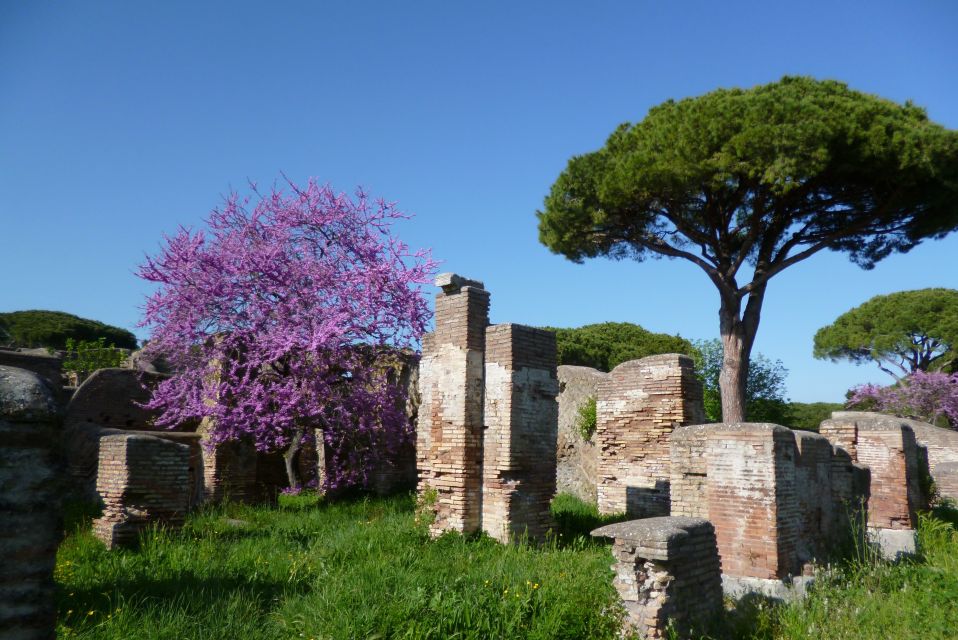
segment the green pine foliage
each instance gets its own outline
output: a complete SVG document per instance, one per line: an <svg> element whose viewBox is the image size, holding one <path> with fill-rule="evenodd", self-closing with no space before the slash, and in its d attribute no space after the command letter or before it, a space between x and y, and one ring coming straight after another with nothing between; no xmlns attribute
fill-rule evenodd
<svg viewBox="0 0 958 640"><path fill-rule="evenodd" d="M818 330L814 337L813 353L816 358L837 361L846 360L857 364L874 363L897 379L917 370L926 371L958 370L957 350L958 346L958 289L930 288L876 296L839 316L832 324Z"/></svg>
<svg viewBox="0 0 958 640"><path fill-rule="evenodd" d="M544 327L556 333L558 352L558 361L560 365L575 365L591 367L606 372L610 371L619 364L626 361L664 353L679 353L689 355L694 354L694 348L690 341L678 336L650 332L636 324L624 322L607 322L574 328Z"/></svg>
<svg viewBox="0 0 958 640"><path fill-rule="evenodd" d="M137 348L137 340L134 334L124 329L93 320L58 311L34 310L27 310L4 313L0 313L0 340L12 347L66 349L68 338L77 341L95 341L101 338L117 347L132 350Z"/></svg>

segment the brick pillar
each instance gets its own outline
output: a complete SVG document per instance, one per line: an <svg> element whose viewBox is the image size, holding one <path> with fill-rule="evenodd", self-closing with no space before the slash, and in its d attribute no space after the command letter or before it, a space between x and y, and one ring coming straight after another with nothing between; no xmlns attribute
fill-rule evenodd
<svg viewBox="0 0 958 640"><path fill-rule="evenodd" d="M63 489L57 448L61 434L61 424L54 392L37 374L16 367L0 366L0 637L21 640L52 640L55 636L56 613L53 575L57 549L62 533L61 497Z"/></svg>
<svg viewBox="0 0 958 640"><path fill-rule="evenodd" d="M703 519L684 517L658 517L609 525L591 532L593 536L615 538L612 551L616 560L614 585L619 593L626 612L624 635L654 639L670 637L669 628L679 637L698 637L722 614L723 596L720 565L715 533L711 523Z"/></svg>
<svg viewBox="0 0 958 640"><path fill-rule="evenodd" d="M598 388L596 443L600 452L597 489L599 512L605 514L622 512L639 517L669 515L669 436L676 427L705 422L701 383L695 378L693 359L680 354L664 354L621 363Z"/></svg>
<svg viewBox="0 0 958 640"><path fill-rule="evenodd" d="M454 274L440 274L435 283L444 290L436 297L435 332L425 335L422 342L423 355L420 366L420 404L417 433L417 460L420 496L427 497L435 490L435 502L430 506L435 516L430 531L435 535L449 530L467 533L479 530L481 516L483 397L485 331L488 324L489 294L480 282L469 280Z"/></svg>
<svg viewBox="0 0 958 640"><path fill-rule="evenodd" d="M550 503L556 489L558 414L557 348L555 334L549 331L513 324L490 326L486 331L485 394L485 429L483 450L482 528L491 536L506 543L526 533L531 539L542 540L551 526Z"/></svg>
<svg viewBox="0 0 958 640"><path fill-rule="evenodd" d="M770 579L780 579L800 572L796 549L799 530L799 517L795 471L796 445L792 430L777 425L761 423L736 423L711 426L707 446L709 519L715 526L723 573L731 576Z"/></svg>
<svg viewBox="0 0 958 640"><path fill-rule="evenodd" d="M105 436L101 439L97 483L97 490L104 503L103 515L93 522L94 534L109 547L135 545L140 532L154 522L173 527L181 527L189 504L190 479L189 474L190 452L187 445L147 435L125 434Z"/></svg>

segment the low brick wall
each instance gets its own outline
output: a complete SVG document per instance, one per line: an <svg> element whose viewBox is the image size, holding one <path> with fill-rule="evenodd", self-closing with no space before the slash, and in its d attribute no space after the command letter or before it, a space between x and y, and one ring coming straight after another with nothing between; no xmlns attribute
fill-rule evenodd
<svg viewBox="0 0 958 640"><path fill-rule="evenodd" d="M51 389L38 375L26 370L0 365L0 638L22 640L52 640L55 636L56 617L54 571L57 547L62 535L62 515L60 502L63 491L58 445L61 425L56 399Z"/></svg>
<svg viewBox="0 0 958 640"><path fill-rule="evenodd" d="M597 488L599 512L604 514L623 513L639 517L660 516L669 514L670 451L669 436L676 427L705 422L701 385L694 373L694 364L691 358L677 354L664 354L626 362L616 367L598 387L596 444L600 452Z"/></svg>
<svg viewBox="0 0 958 640"><path fill-rule="evenodd" d="M124 434L106 436L101 439L97 489L104 503L103 515L93 522L95 535L109 547L134 545L141 531L154 522L174 527L181 526L188 507L190 450L188 446L148 435Z"/></svg>
<svg viewBox="0 0 958 640"><path fill-rule="evenodd" d="M810 562L827 559L854 529L850 525L853 515L867 497L868 470L855 465L847 453L834 448L824 436L764 423L688 425L675 429L671 435L671 507L673 516L707 518L715 526L723 574L745 584L779 581L803 573Z"/></svg>
<svg viewBox="0 0 958 640"><path fill-rule="evenodd" d="M507 542L524 535L541 541L551 526L550 503L556 491L556 452L558 409L556 398L558 391L556 338L553 332L512 324L490 326L486 331L486 342L482 509L482 529L498 540Z"/></svg>
<svg viewBox="0 0 958 640"><path fill-rule="evenodd" d="M832 419L821 422L820 432L837 446L845 449L854 461L868 467L870 471L870 498L868 504L868 527L884 529L915 529L917 512L927 506L927 497L922 494L921 478L928 470L922 468L926 457L919 449L914 432L906 421L884 414L849 412L835 412Z"/></svg>
<svg viewBox="0 0 958 640"><path fill-rule="evenodd" d="M942 497L958 501L958 462L946 462L939 464L936 470L935 482L939 493Z"/></svg>
<svg viewBox="0 0 958 640"><path fill-rule="evenodd" d="M633 633L642 638L666 638L669 625L681 637L696 637L722 613L723 597L719 558L714 528L709 521L697 518L679 517L658 517L609 525L595 530L592 536L614 538L612 551L616 561L614 583L627 613L624 631Z"/></svg>

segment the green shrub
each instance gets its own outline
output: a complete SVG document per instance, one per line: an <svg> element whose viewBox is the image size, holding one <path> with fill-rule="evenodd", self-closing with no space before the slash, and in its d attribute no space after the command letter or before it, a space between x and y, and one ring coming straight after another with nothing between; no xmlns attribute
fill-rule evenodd
<svg viewBox="0 0 958 640"><path fill-rule="evenodd" d="M811 403L790 402L788 408L788 421L783 425L791 428L817 432L822 421L830 418L833 411L842 411L845 405L838 403L827 403L823 402Z"/></svg>
<svg viewBox="0 0 958 640"><path fill-rule="evenodd" d="M71 338L66 339L66 347L67 355L63 363L63 370L68 371L74 371L81 375L86 375L98 369L120 366L126 357L126 353L112 345L105 345L105 338L101 337L95 341L82 341L76 342Z"/></svg>
<svg viewBox="0 0 958 640"><path fill-rule="evenodd" d="M595 396L591 396L584 404L579 407L576 425L580 435L585 440L589 440L595 432L597 424L597 400Z"/></svg>

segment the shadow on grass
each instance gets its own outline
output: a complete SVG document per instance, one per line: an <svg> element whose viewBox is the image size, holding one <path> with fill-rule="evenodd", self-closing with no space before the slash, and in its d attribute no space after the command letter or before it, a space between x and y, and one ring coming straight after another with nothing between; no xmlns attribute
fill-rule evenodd
<svg viewBox="0 0 958 640"><path fill-rule="evenodd" d="M603 515L599 513L596 505L584 501L570 494L558 494L551 504L551 513L556 524L556 536L555 540L558 546L562 547L592 542L601 545L608 541L596 540L590 536L591 531L605 525L634 519L625 514Z"/></svg>
<svg viewBox="0 0 958 640"><path fill-rule="evenodd" d="M144 576L118 579L109 583L101 583L86 589L75 589L68 593L61 591L58 595L58 606L61 618L70 616L75 612L82 612L82 624L94 626L108 616L120 606L153 609L179 609L184 616L222 609L227 601L242 595L264 613L279 607L287 597L305 594L312 590L305 583L275 579L223 576L206 577L185 573L173 579L152 579Z"/></svg>

